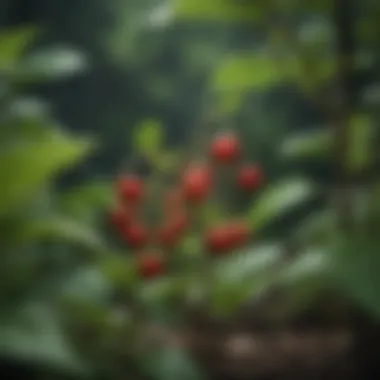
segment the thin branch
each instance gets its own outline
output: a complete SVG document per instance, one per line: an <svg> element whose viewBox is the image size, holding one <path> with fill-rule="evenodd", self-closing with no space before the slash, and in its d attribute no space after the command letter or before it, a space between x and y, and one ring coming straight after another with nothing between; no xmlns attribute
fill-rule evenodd
<svg viewBox="0 0 380 380"><path fill-rule="evenodd" d="M338 71L336 100L332 112L332 117L335 139L335 168L336 172L337 208L340 226L344 231L351 230L353 223L353 211L351 205L350 179L346 164L349 145L349 121L354 105L355 93L354 95L353 72L353 65L355 49L355 42L353 26L353 19L354 13L353 4L353 0L335 0L333 11L333 20L335 27L336 34L337 62Z"/></svg>

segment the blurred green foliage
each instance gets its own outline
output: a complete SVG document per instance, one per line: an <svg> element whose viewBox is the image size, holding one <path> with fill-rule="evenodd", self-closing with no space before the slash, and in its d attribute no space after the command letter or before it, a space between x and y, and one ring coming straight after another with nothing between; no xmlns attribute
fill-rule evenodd
<svg viewBox="0 0 380 380"><path fill-rule="evenodd" d="M52 378L51 368L97 379L139 378L164 379L183 377L190 380L202 377L187 353L163 343L155 350L137 334L152 322L175 328L186 322L186 305L208 299L209 312L225 319L245 305L258 300L273 288L281 289L286 304L276 315L287 320L306 308L326 289L348 299L372 316L379 318L380 286L377 274L380 218L377 145L378 139L378 30L379 12L375 2L363 1L356 21L361 45L351 69L354 78L370 71L370 80L356 87L358 102L349 111L346 165L352 178L352 189L335 189L335 180L326 174L334 164L337 137L334 133L335 118L319 108L321 98L333 103L339 56L333 48L337 30L331 19L333 1L277 1L271 2L242 0L210 1L182 0L159 4L151 1L110 3L115 17L114 27L103 30L77 6L78 18L72 21L83 41L75 49L69 44L50 44L67 31L62 25L66 12L54 17L62 23L47 25L46 36L36 27L7 28L0 32L0 247L1 251L0 280L0 355L35 363ZM107 229L105 213L114 202L111 184L106 174L118 171L123 159L143 156L155 164L160 172L172 171L181 158L190 127L207 130L211 113L212 131L226 126L235 128L242 134L248 160L261 161L268 174L267 185L252 203L242 201L256 239L249 248L209 265L206 278L197 268L203 255L199 238L190 235L178 252L179 272L145 284L136 275L128 250L119 247ZM62 108L67 101L70 107L62 119L77 114L70 126L76 134L63 127L44 102L30 94L30 85L46 86L88 75L99 76L98 91L65 95L53 94L49 100ZM348 190L354 231L342 229L337 199ZM85 182L64 190L57 184L62 175L79 168L86 172ZM221 211L210 206L205 220L222 220ZM95 138L79 136L79 130L91 130ZM104 83L113 83L100 94ZM323 176L313 170L315 162ZM289 250L289 241L297 248ZM308 170L298 170L301 163ZM107 72L96 71L106 66Z"/></svg>

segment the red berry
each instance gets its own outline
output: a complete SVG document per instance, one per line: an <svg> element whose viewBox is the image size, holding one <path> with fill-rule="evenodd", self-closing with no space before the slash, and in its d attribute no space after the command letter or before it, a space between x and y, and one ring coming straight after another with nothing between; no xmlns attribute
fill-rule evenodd
<svg viewBox="0 0 380 380"><path fill-rule="evenodd" d="M164 263L161 256L154 253L144 253L138 257L137 262L137 268L139 275L143 278L149 279L156 277L164 272Z"/></svg>
<svg viewBox="0 0 380 380"><path fill-rule="evenodd" d="M148 233L146 229L142 224L136 223L132 223L128 225L127 225L125 229L124 228L124 233L123 235L126 241L131 248L140 248L146 245L148 241Z"/></svg>
<svg viewBox="0 0 380 380"><path fill-rule="evenodd" d="M210 153L212 158L214 158L217 162L222 163L230 163L235 161L240 155L241 149L240 142L237 136L232 133L225 133L215 137L211 144L211 149Z"/></svg>
<svg viewBox="0 0 380 380"><path fill-rule="evenodd" d="M184 174L182 182L184 195L188 201L196 202L204 200L207 195L208 195L211 188L211 174L209 168L205 166L194 166L187 169Z"/></svg>
<svg viewBox="0 0 380 380"><path fill-rule="evenodd" d="M257 190L260 186L262 182L262 173L260 167L257 165L248 165L244 166L239 170L237 182L240 189L247 191L252 191Z"/></svg>
<svg viewBox="0 0 380 380"><path fill-rule="evenodd" d="M210 230L207 234L205 243L206 247L210 252L215 253L224 253L240 247L247 243L250 235L250 231L247 225L242 222L234 222L217 227Z"/></svg>
<svg viewBox="0 0 380 380"><path fill-rule="evenodd" d="M206 235L205 240L205 245L208 250L213 253L223 253L229 250L230 241L230 237L227 230L225 226L220 226L222 227L217 227L209 230Z"/></svg>
<svg viewBox="0 0 380 380"><path fill-rule="evenodd" d="M125 201L134 203L140 201L143 195L143 185L140 179L134 176L127 176L121 178L118 183L118 192L121 199Z"/></svg>

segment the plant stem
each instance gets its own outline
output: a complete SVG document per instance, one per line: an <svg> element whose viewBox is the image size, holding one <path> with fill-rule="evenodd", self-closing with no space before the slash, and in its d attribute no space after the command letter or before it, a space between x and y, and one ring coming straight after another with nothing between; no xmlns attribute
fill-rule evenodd
<svg viewBox="0 0 380 380"><path fill-rule="evenodd" d="M354 105L353 67L355 48L353 25L353 0L335 0L333 10L333 19L335 27L337 42L337 65L338 69L337 88L337 96L332 118L333 120L335 152L336 187L337 197L336 196L338 218L341 229L346 232L352 229L354 220L351 200L350 177L346 166L349 143L349 121Z"/></svg>

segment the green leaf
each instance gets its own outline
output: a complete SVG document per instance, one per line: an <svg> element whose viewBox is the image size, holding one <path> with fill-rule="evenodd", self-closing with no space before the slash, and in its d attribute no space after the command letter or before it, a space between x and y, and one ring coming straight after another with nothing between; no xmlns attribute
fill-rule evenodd
<svg viewBox="0 0 380 380"><path fill-rule="evenodd" d="M325 157L329 155L332 151L333 139L331 131L326 129L324 130L317 130L310 132L299 134L290 138L286 139L282 145L281 151L282 155L288 158L294 158L301 159L319 157Z"/></svg>
<svg viewBox="0 0 380 380"><path fill-rule="evenodd" d="M88 370L75 354L59 324L57 315L46 305L38 303L31 303L26 305L21 305L18 309L18 313L7 320L2 320L0 331L0 352L4 355L22 360L69 372L79 373Z"/></svg>
<svg viewBox="0 0 380 380"><path fill-rule="evenodd" d="M12 68L19 61L29 44L36 38L38 31L37 27L29 26L24 26L26 27L8 28L4 29L0 31L0 70L7 70Z"/></svg>
<svg viewBox="0 0 380 380"><path fill-rule="evenodd" d="M373 237L369 236L355 234L348 237L337 240L336 245L332 248L330 253L332 261L330 267L331 276L346 294L356 300L361 306L365 308L378 318L380 318L380 280L379 276L380 260L380 242L377 236Z"/></svg>
<svg viewBox="0 0 380 380"><path fill-rule="evenodd" d="M16 80L28 81L29 82L45 80L59 80L67 78L82 72L86 69L88 64L86 58L83 53L72 49L64 48L57 48L49 50L37 52L25 59L16 69L14 73Z"/></svg>
<svg viewBox="0 0 380 380"><path fill-rule="evenodd" d="M114 202L114 195L112 187L109 183L94 182L79 186L64 194L60 198L60 206L64 213L84 222L95 225L98 220L99 222L99 213L104 211L112 206Z"/></svg>
<svg viewBox="0 0 380 380"><path fill-rule="evenodd" d="M288 78L288 72L281 67L275 59L263 54L247 55L249 54L227 59L222 63L216 71L212 80L211 86L214 91L218 93L235 92L239 92L249 90L261 90L280 83Z"/></svg>
<svg viewBox="0 0 380 380"><path fill-rule="evenodd" d="M148 370L153 377L158 380L175 380L179 379L188 380L203 380L204 376L203 374L186 352L179 347L172 347L168 346L158 351L156 351L150 359L144 358L144 370Z"/></svg>
<svg viewBox="0 0 380 380"><path fill-rule="evenodd" d="M285 266L283 270L279 273L278 280L283 284L293 284L304 280L309 278L313 276L320 276L328 267L330 263L329 261L329 257L326 252L318 247L312 247L305 252L299 253L296 259L292 261L289 265Z"/></svg>
<svg viewBox="0 0 380 380"><path fill-rule="evenodd" d="M305 180L294 178L296 179L286 179L268 188L255 202L249 213L249 219L252 227L255 231L265 226L276 218L289 212L315 197L316 191L315 185Z"/></svg>
<svg viewBox="0 0 380 380"><path fill-rule="evenodd" d="M54 217L41 220L34 220L25 228L24 232L20 238L21 241L40 240L52 239L56 240L65 241L82 246L95 252L104 252L106 246L98 232L90 227L71 218L59 217Z"/></svg>
<svg viewBox="0 0 380 380"><path fill-rule="evenodd" d="M221 22L250 22L259 20L262 16L264 10L258 2L240 2L232 0L210 0L206 1L198 0L174 0L174 9L177 20L204 21L208 22L212 21Z"/></svg>
<svg viewBox="0 0 380 380"><path fill-rule="evenodd" d="M145 120L136 128L134 136L134 145L137 153L152 158L156 157L160 150L162 146L163 138L163 133L161 124L155 120Z"/></svg>
<svg viewBox="0 0 380 380"><path fill-rule="evenodd" d="M337 228L336 214L334 210L330 208L318 212L310 215L304 220L303 220L301 225L296 232L297 240L306 244L315 243L321 242L320 243L328 241L336 234Z"/></svg>
<svg viewBox="0 0 380 380"><path fill-rule="evenodd" d="M0 172L2 176L2 185L0 191L0 214L6 213L19 204L28 200L35 195L36 192L52 180L54 176L63 170L68 168L86 156L93 146L89 140L74 138L66 134L55 131L51 131L48 135L35 140L18 141L0 152Z"/></svg>
<svg viewBox="0 0 380 380"><path fill-rule="evenodd" d="M351 119L349 127L350 138L350 142L348 151L347 164L351 171L356 173L367 168L371 164L374 157L374 147L373 145L375 129L369 117L365 115L357 115Z"/></svg>
<svg viewBox="0 0 380 380"><path fill-rule="evenodd" d="M309 247L305 252L298 252L297 257L288 264L283 266L280 271L278 271L276 280L283 293L283 306L278 308L278 314L282 313L282 317L286 317L293 316L297 313L303 311L325 291L330 284L328 280L328 274L330 263L330 258L324 246Z"/></svg>
<svg viewBox="0 0 380 380"><path fill-rule="evenodd" d="M268 244L259 246L237 253L232 256L220 261L216 266L215 271L215 281L231 284L247 279L261 272L270 267L281 258L281 247L277 244Z"/></svg>
<svg viewBox="0 0 380 380"><path fill-rule="evenodd" d="M86 267L82 267L75 271L69 278L65 278L62 289L63 296L73 301L77 300L86 303L91 303L94 305L106 305L112 292L112 288L111 284L102 272L101 268L94 266L88 266Z"/></svg>
<svg viewBox="0 0 380 380"><path fill-rule="evenodd" d="M253 300L269 287L268 286L274 282L275 278L273 274L273 269L275 265L282 257L281 248L278 244L269 244L256 247L237 254L222 261L216 266L213 281L213 287L211 293L211 306L214 312L224 315L234 311L239 307L249 300Z"/></svg>
<svg viewBox="0 0 380 380"><path fill-rule="evenodd" d="M39 99L32 97L28 97L24 96L13 100L9 105L9 111L10 117L15 118L18 120L28 120L32 121L45 120L50 114L50 110L49 105L45 102Z"/></svg>

